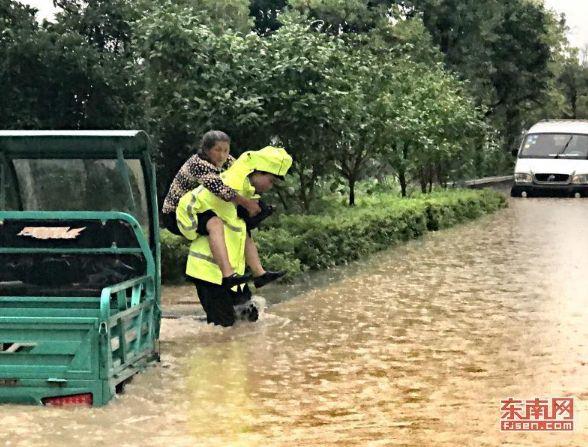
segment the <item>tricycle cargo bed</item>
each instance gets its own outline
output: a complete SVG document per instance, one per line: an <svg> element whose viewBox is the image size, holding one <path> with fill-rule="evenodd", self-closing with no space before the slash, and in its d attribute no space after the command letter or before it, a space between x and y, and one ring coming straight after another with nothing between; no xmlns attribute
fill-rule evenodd
<svg viewBox="0 0 588 447"><path fill-rule="evenodd" d="M42 403L45 398L66 395L91 393L93 403L98 406L106 403L115 393L118 386L157 357L154 321L155 302L153 285L150 277L141 277L103 290L101 297L0 297L0 402Z"/></svg>
<svg viewBox="0 0 588 447"><path fill-rule="evenodd" d="M0 291L0 402L41 403L58 396L87 395L94 405L104 404L114 395L118 386L157 357L156 334L156 295L153 260L140 237L139 225L131 216L118 213L85 213L82 219L76 219L69 213L9 213L2 214L0 237L0 259L5 259ZM77 233L74 238L67 236L73 227Z"/></svg>
<svg viewBox="0 0 588 447"><path fill-rule="evenodd" d="M146 274L147 262L130 222L121 218L109 220L61 218L23 220L6 218L2 221L0 235L0 263L3 267L0 272L0 296L12 295L29 296L100 296L104 287Z"/></svg>

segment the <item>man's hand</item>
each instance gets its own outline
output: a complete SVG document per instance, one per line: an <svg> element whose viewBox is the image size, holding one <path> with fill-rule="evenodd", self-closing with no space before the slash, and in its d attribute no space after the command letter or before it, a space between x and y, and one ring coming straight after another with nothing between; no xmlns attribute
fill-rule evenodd
<svg viewBox="0 0 588 447"><path fill-rule="evenodd" d="M260 213L261 212L261 208L257 200L247 199L245 199L246 204L242 205L246 208L248 212L250 217L252 217Z"/></svg>
<svg viewBox="0 0 588 447"><path fill-rule="evenodd" d="M244 207L247 211L250 217L253 217L261 212L261 208L257 200L250 199L237 195L235 198L235 203Z"/></svg>

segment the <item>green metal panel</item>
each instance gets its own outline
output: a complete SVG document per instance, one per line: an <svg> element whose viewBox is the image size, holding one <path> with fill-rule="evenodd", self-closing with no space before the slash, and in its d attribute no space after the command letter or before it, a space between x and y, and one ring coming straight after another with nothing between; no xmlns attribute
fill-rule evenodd
<svg viewBox="0 0 588 447"><path fill-rule="evenodd" d="M0 351L0 379L16 378L21 379L91 379L97 375L98 367L98 359L96 350L91 347L97 344L98 318L59 318L38 316L25 318L5 317L0 318L0 343L10 348ZM11 346L17 346L16 352L9 351ZM0 401L2 398L2 387L0 387Z"/></svg>
<svg viewBox="0 0 588 447"><path fill-rule="evenodd" d="M0 403L40 403L43 398L92 392L95 405L104 405L114 394L117 386L144 368L157 357L154 328L155 290L153 276L145 276L103 289L99 305L92 308L63 307L46 309L42 307L39 297L29 297L30 303L37 307L23 306L25 297L0 297L0 302L16 304L13 308L4 308L0 320L0 345L9 350L0 350ZM53 305L67 305L67 298L56 298L51 299ZM78 298L73 302L84 303L82 299ZM13 316L20 313L28 316ZM12 353L10 347L16 347Z"/></svg>
<svg viewBox="0 0 588 447"><path fill-rule="evenodd" d="M155 307L153 310L153 318L155 322L154 333L156 347L156 351L159 352L159 340L161 316L161 261L160 226L159 225L159 209L156 191L157 190L156 183L155 167L150 161L148 153L144 153L144 166L146 167L147 181L149 185L149 190L152 191L151 198L149 204L151 212L151 221L153 222L150 244L153 253L155 265Z"/></svg>
<svg viewBox="0 0 588 447"><path fill-rule="evenodd" d="M121 283L105 287L99 297L80 294L76 296L0 296L0 403L27 403L40 404L44 398L92 392L94 405L104 405L114 396L117 386L158 358L158 340L161 314L160 305L160 252L155 170L150 158L151 147L148 136L143 131L0 131L0 157L2 169L0 187L0 232L5 221L23 222L38 220L58 222L62 220L122 220L129 223L140 247L113 246L86 248L55 245L48 247L0 247L0 254L9 255L35 254L46 256L81 254L91 256L141 254L147 263L145 275ZM127 168L123 160L132 158L141 160L148 195L149 221L149 240L133 215L121 212L83 211L2 211L6 203L4 193L13 172L12 160L29 158L50 159L115 159L124 176Z"/></svg>

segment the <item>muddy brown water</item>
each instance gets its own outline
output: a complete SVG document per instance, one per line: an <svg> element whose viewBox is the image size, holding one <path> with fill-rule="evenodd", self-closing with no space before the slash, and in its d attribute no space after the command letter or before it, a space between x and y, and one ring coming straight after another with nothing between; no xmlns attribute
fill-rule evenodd
<svg viewBox="0 0 588 447"><path fill-rule="evenodd" d="M124 393L106 407L65 409L12 406L0 406L0 446L86 446L114 444L120 446L588 446L588 201L552 199L511 200L509 208L474 222L433 234L350 266L321 273L293 286L272 286L262 292L269 306L258 323L224 329L208 326L198 319L191 287L165 288L164 304L168 315L162 326L162 363L135 378ZM570 433L520 433L499 431L500 401L509 397L524 398L574 396L576 429Z"/></svg>

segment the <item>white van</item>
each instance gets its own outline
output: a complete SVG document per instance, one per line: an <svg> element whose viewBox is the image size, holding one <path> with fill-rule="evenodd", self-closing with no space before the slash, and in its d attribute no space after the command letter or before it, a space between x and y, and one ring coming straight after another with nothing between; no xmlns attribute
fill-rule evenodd
<svg viewBox="0 0 588 447"><path fill-rule="evenodd" d="M544 194L554 194L576 196L588 196L588 121L582 120L551 120L540 122L531 127L525 136L518 153L511 196L522 196Z"/></svg>

